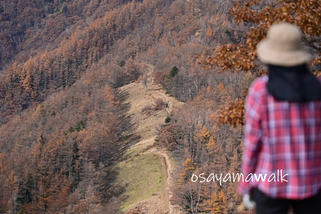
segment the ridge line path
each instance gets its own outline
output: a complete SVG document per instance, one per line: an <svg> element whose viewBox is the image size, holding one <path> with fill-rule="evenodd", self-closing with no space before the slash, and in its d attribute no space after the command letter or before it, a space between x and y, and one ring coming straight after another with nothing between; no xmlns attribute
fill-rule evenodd
<svg viewBox="0 0 321 214"><path fill-rule="evenodd" d="M129 93L126 102L130 104L130 108L128 114L131 115L131 120L137 127L133 134L138 135L141 137L139 142L129 147L129 149L142 149L143 153L151 153L157 155L160 159L160 163L162 168L163 180L163 184L162 189L151 197L140 202L135 207L140 209L144 212L150 214L180 214L181 212L178 206L173 205L171 202L172 193L169 186L174 185L174 182L172 176L173 170L173 166L168 152L154 145L157 134L164 122L166 117L170 115L172 111L176 110L185 104L165 94L165 93L161 86L153 83L152 75L154 72L154 66L150 64L144 63L148 70L149 71L145 74L137 81L119 88L119 91ZM147 106L153 107L156 99L161 98L168 105L161 110L148 110L143 113L142 109Z"/></svg>

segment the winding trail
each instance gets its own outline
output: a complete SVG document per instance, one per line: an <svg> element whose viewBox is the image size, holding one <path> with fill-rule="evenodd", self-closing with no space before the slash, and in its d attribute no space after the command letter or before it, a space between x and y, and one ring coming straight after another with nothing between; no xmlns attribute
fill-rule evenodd
<svg viewBox="0 0 321 214"><path fill-rule="evenodd" d="M139 142L131 146L129 149L142 149L146 153L151 153L157 155L159 158L163 176L163 186L160 192L145 200L138 203L135 207L140 209L144 212L149 214L177 214L181 213L178 207L174 206L171 202L172 193L170 186L174 184L172 176L173 170L173 166L170 158L170 154L165 150L155 146L154 143L161 126L164 125L165 118L171 114L173 110L175 110L184 104L184 103L178 101L174 98L167 95L165 93L161 86L153 83L152 76L154 70L154 66L149 64L145 64L148 71L147 73L140 82L132 83L124 86L119 89L120 91L128 93L128 97L127 101L130 105L129 114L132 115L131 119L136 124L137 128L133 134L138 135L141 137ZM156 99L162 98L167 105L168 106L159 111L152 111L147 114L141 111L144 107L153 105Z"/></svg>

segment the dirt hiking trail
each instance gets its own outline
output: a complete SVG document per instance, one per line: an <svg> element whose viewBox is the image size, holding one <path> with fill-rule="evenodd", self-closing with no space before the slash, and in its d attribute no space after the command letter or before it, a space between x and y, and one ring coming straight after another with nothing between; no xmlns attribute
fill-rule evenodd
<svg viewBox="0 0 321 214"><path fill-rule="evenodd" d="M181 213L178 207L172 205L170 201L172 194L170 190L170 186L175 184L172 178L173 167L169 152L154 145L157 134L161 127L161 126L165 124L165 118L170 115L171 112L180 108L184 103L178 101L174 98L167 95L160 85L154 84L151 77L154 70L153 65L145 64L146 70L146 75L142 76L138 81L124 86L118 89L122 93L127 93L128 97L126 101L130 105L128 113L131 117L132 122L135 124L136 128L132 134L140 137L139 142L130 146L128 150L138 150L143 151L143 154L153 154L158 156L161 167L163 183L161 190L152 196L140 202L131 208L139 208L143 213L154 214L177 214ZM160 98L167 104L160 110L151 110L141 111L147 106L151 107L155 106L155 101Z"/></svg>

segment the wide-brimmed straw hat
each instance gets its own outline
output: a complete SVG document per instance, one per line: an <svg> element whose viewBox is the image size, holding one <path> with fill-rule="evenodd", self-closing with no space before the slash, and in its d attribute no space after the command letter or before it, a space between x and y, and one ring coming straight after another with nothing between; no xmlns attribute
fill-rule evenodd
<svg viewBox="0 0 321 214"><path fill-rule="evenodd" d="M287 67L299 65L310 61L312 56L308 52L304 50L304 47L302 43L302 33L298 27L292 24L286 23L279 23L271 26L267 34L267 38L261 41L257 46L257 54L259 59L264 63L269 64Z"/></svg>

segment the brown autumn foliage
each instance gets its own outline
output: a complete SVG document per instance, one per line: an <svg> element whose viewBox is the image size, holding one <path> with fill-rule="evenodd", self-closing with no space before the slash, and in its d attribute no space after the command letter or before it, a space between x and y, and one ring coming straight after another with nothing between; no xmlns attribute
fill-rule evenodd
<svg viewBox="0 0 321 214"><path fill-rule="evenodd" d="M173 202L181 206L185 213L234 213L241 200L236 191L237 182L190 183L190 174L239 172L242 149L243 102L248 86L256 76L264 74L264 67L256 60L255 47L258 41L263 38L271 23L284 20L297 24L305 34L304 41L317 57L311 64L314 71L318 71L320 60L320 30L316 24L320 17L320 4L317 0L302 1L282 0L270 3L254 1L167 0L132 1L122 0L92 0L68 1L52 0L34 1L3 0L0 4L0 187L0 212L59 213L117 213L120 201L116 198L125 189L112 183L117 175L112 169L122 149L123 131L131 127L126 114L127 107L122 104L127 95L116 93L116 88L134 81L147 72L144 63L154 65L154 82L162 84L168 93L187 105L170 115L170 121L159 131L158 144L169 149L178 162L183 164L175 172L177 182L172 188L174 192ZM180 71L174 76L169 75L174 66ZM236 206L225 206L232 202Z"/></svg>
<svg viewBox="0 0 321 214"><path fill-rule="evenodd" d="M191 182L193 173L198 177L202 172L206 179L212 173L220 174L224 175L228 173L238 173L240 168L242 137L242 126L238 125L234 127L229 125L220 123L217 116L221 110L235 102L236 98L242 98L243 94L241 90L247 82L245 78L238 80L238 75L230 75L234 77L229 85L227 80L230 74L217 74L220 79L215 87L202 88L194 99L190 101L176 113L171 116L171 122L161 130L158 136L159 143L167 148L175 154L177 161L182 163L182 167L177 170L175 186L173 188L174 193L173 202L181 205L187 213L235 213L237 205L241 203L240 196L236 194L236 188L237 182L221 182L215 178L209 182ZM223 204L235 203L235 206L229 207ZM234 84L239 86L240 91L234 89ZM225 87L222 82L227 82Z"/></svg>
<svg viewBox="0 0 321 214"><path fill-rule="evenodd" d="M121 147L120 143L122 138L121 133L128 121L120 119L120 113L121 103L117 102L118 98L110 87L106 85L107 81L101 78L104 73L91 72L83 77L82 81L75 83L74 87L53 96L48 100L39 105L36 109L30 109L24 114L16 117L14 121L10 121L4 126L0 127L1 142L1 151L15 160L11 166L13 170L17 170L16 176L18 181L13 187L12 197L15 197L15 203L8 210L15 207L19 210L28 213L50 212L57 213L64 211L68 213L78 210L85 201L92 201L92 206L86 202L85 210L90 213L100 213L105 207L95 207L99 205L107 204L113 195L122 190L113 189L108 183L113 182L115 173L107 168L117 159L117 153ZM5 171L0 173L4 176ZM4 140L8 143L3 144Z"/></svg>
<svg viewBox="0 0 321 214"><path fill-rule="evenodd" d="M233 32L228 29L227 33L234 36L229 37L230 41L216 40L220 42L212 53L206 52L195 56L199 64L209 72L203 71L206 75L207 81L203 81L195 76L194 84L199 83L199 89L183 109L171 116L173 121L159 132L175 133L174 140L170 142L165 138L161 140L160 145L170 145L174 143L175 147L171 147L174 154L182 165L179 171L184 172L186 168L186 161L191 160L195 165L191 171L196 175L204 174L205 179L211 173L236 173L240 171L240 165L242 150L244 101L248 87L255 77L261 76L266 74L264 67L256 58L255 48L257 44L266 34L267 29L274 23L285 21L298 25L304 34L304 42L316 58L310 64L313 71L318 75L320 66L320 30L318 25L320 18L320 2L315 0L305 1L257 1L253 0L243 1L235 0L228 14L235 19L226 21L224 25L229 26L232 22L236 22L240 28ZM236 192L237 182L227 182L220 185L219 181L207 183L191 182L191 176L188 180L184 174L176 171L177 182L174 188L174 203L178 204L188 213L236 213L237 205L241 203L241 198ZM217 82L214 88L213 81L209 81L213 75L220 76L217 72L222 72L221 76L226 75L232 81L220 81L223 85ZM177 98L181 97L184 92L178 94L174 93ZM185 85L194 85L186 81L185 76ZM230 203L234 206L220 206ZM214 33L209 29L207 35ZM191 95L190 90L185 96ZM207 93L206 86L211 93Z"/></svg>
<svg viewBox="0 0 321 214"><path fill-rule="evenodd" d="M207 57L204 62L206 66L214 66L218 67L222 70L234 70L232 71L242 70L256 72L262 67L257 63L255 50L256 46L265 36L268 28L274 23L283 22L287 22L295 24L301 29L304 35L304 42L317 57L311 62L312 67L320 65L320 40L321 32L318 23L321 17L320 13L321 3L315 0L304 1L304 0L295 1L291 0L288 1L282 0L275 2L266 3L252 0L244 1L235 0L234 7L228 12L233 17L238 24L243 23L247 23L247 25L251 25L251 30L246 34L246 38L243 43L221 45L215 49L212 57Z"/></svg>
<svg viewBox="0 0 321 214"><path fill-rule="evenodd" d="M214 50L213 56L206 57L203 62L206 67L210 68L213 66L219 67L223 71L231 70L236 71L238 70L256 72L259 77L264 72L262 69L262 65L257 62L255 49L257 44L264 38L268 29L273 23L284 22L292 23L298 26L302 31L304 36L303 40L305 44L315 56L310 65L314 73L319 74L321 62L320 56L321 52L320 46L321 40L320 38L321 34L318 24L321 17L321 2L313 0L307 1L282 1L266 3L262 3L252 0L245 2L236 0L234 3L234 7L228 13L235 18L236 23L248 23L252 24L250 32L246 34L246 39L243 43L233 44L228 44L220 46ZM242 101L240 101L224 109L219 116L219 120L223 123L228 123L234 126L239 124L243 124L243 114Z"/></svg>
<svg viewBox="0 0 321 214"><path fill-rule="evenodd" d="M0 45L1 49L0 56L0 70L4 69L13 62L11 61L24 62L39 52L43 52L44 50L56 48L63 39L63 37L68 37L78 27L83 27L93 20L104 15L104 11L113 9L126 3L126 0L118 0L112 1L108 0L93 1L89 0L71 1L49 0L27 0L23 1L13 0L3 0L0 6Z"/></svg>
<svg viewBox="0 0 321 214"><path fill-rule="evenodd" d="M237 24L244 23L251 25L251 29L246 35L244 42L233 44L224 44L214 49L213 56L202 56L198 55L197 59L203 58L200 62L207 68L217 67L222 71L250 71L260 76L267 73L262 68L262 64L257 61L255 47L264 38L269 27L274 23L283 22L287 22L295 24L301 29L304 35L303 42L316 57L311 61L310 65L314 73L319 74L320 72L321 58L320 41L321 32L318 26L320 18L321 6L320 2L315 0L305 1L282 1L263 3L251 0L245 2L236 0L234 3L234 7L230 9L229 14L234 17ZM233 125L243 124L243 112L244 100L239 102L225 108L218 117L221 123L227 123Z"/></svg>
<svg viewBox="0 0 321 214"><path fill-rule="evenodd" d="M123 131L131 127L126 114L127 106L122 104L127 95L117 93L115 88L134 81L146 71L143 63L153 64L157 70L167 74L162 81L166 81L170 70L176 65L180 72L166 83L170 92L179 99L185 101L196 96L204 82L210 81L217 82L214 75L208 79L199 73L194 55L215 45L214 36L228 42L228 34L221 35L214 30L223 28L219 19L221 11L215 11L218 5L206 0L175 1L171 0L156 0L131 2L103 0L63 1L53 0L31 1L2 1L0 7L1 44L0 107L0 139L1 163L0 175L1 179L0 186L2 193L1 202L1 212L58 213L117 213L120 202L117 197L125 189L112 183L117 175L112 169L122 151ZM212 28L212 34L206 33L208 28Z"/></svg>

